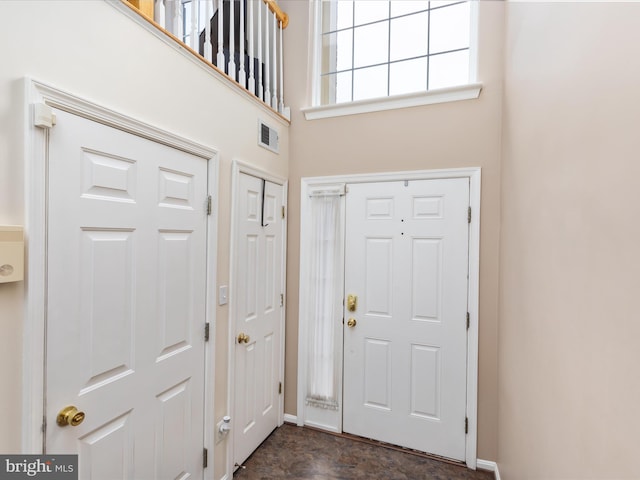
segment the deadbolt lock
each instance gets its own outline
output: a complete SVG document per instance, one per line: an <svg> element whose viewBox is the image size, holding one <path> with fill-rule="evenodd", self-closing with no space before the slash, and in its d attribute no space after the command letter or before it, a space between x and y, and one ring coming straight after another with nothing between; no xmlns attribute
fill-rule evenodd
<svg viewBox="0 0 640 480"><path fill-rule="evenodd" d="M58 414L57 419L57 424L62 427L69 425L74 427L80 425L84 421L85 417L85 413L79 410L74 406L67 406L61 410Z"/></svg>
<svg viewBox="0 0 640 480"><path fill-rule="evenodd" d="M250 339L251 338L247 335L243 333L240 333L237 338L237 341L239 344L246 343L244 344L249 343Z"/></svg>
<svg viewBox="0 0 640 480"><path fill-rule="evenodd" d="M350 312L355 312L357 308L357 296L352 294L347 295L347 310Z"/></svg>
<svg viewBox="0 0 640 480"><path fill-rule="evenodd" d="M357 323L357 322L355 318L349 318L347 322L347 326L351 328L355 327Z"/></svg>

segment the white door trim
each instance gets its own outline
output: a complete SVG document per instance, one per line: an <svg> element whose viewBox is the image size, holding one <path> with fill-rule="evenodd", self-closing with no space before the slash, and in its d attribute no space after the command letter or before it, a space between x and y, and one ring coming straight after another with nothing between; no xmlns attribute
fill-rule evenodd
<svg viewBox="0 0 640 480"><path fill-rule="evenodd" d="M227 439L227 456L225 472L226 478L232 478L234 469L234 433L235 385L234 381L235 369L235 328L234 315L236 310L234 286L236 279L236 240L238 236L238 222L236 218L238 210L238 197L240 173L248 174L282 186L283 190L282 203L287 213L282 224L283 231L282 280L281 290L285 297L284 305L281 310L279 330L280 337L279 368L279 374L284 384L284 375L285 359L284 354L286 302L286 265L288 208L287 204L288 192L288 183L287 179L261 169L241 160L232 161L232 196L230 242L230 257L228 326L228 360L227 383L227 404L232 426ZM278 415L278 427L284 423L284 393L279 396Z"/></svg>
<svg viewBox="0 0 640 480"><path fill-rule="evenodd" d="M386 181L417 180L455 178L468 178L470 182L470 204L472 211L472 219L469 232L469 260L468 307L471 323L468 331L467 354L467 395L466 406L468 422L468 433L466 437L466 463L469 468L475 469L477 465L477 403L478 381L478 331L479 297L480 214L481 188L481 167L464 168L348 175L301 178L301 218L300 241L300 271L299 286L300 290L298 351L299 351L298 369L297 420L298 425L305 425L305 402L307 374L305 355L307 342L306 333L305 303L309 287L306 282L308 262L306 258L309 254L304 246L309 227L307 219L308 196L310 189L318 185L379 182ZM322 427L333 431L341 429L341 425L329 425ZM340 410L342 410L342 399L340 399ZM344 355L341 349L337 354Z"/></svg>
<svg viewBox="0 0 640 480"><path fill-rule="evenodd" d="M24 104L23 112L25 177L25 225L28 266L27 265L25 316L23 331L23 377L22 398L23 411L22 452L27 453L42 453L45 438L42 433L44 385L46 295L47 161L48 129L34 126L33 117L34 104L44 104L198 156L208 161L208 194L212 196L212 214L207 223L207 285L216 285L218 190L218 152L214 149L163 130L33 79L27 78L23 82ZM215 339L212 335L205 348L205 432L204 445L212 454L214 423L212 415L215 383L212 379L215 358L214 351ZM215 332L215 289L207 288L207 304L206 321L210 323L210 331ZM213 479L213 466L205 470L205 478Z"/></svg>

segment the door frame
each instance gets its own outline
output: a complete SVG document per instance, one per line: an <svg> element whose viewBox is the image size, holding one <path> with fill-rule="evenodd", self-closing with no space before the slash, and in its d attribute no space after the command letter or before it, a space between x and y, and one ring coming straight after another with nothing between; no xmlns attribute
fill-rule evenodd
<svg viewBox="0 0 640 480"><path fill-rule="evenodd" d="M236 159L232 161L232 195L231 216L229 282L228 297L229 306L228 315L228 358L227 381L227 404L232 426L227 437L227 450L225 474L225 478L232 478L234 469L234 449L235 389L235 325L234 316L236 311L234 286L237 278L236 246L238 237L239 222L237 221L239 184L241 174L248 174L282 186L283 190L282 204L285 208L286 213L282 223L282 281L281 290L284 295L284 301L281 310L279 329L280 340L279 365L279 372L280 378L284 385L285 351L284 345L285 337L286 299L286 273L288 208L287 204L288 192L288 179L254 166L247 162ZM284 391L279 395L278 416L278 427L284 423Z"/></svg>
<svg viewBox="0 0 640 480"><path fill-rule="evenodd" d="M311 228L309 217L309 193L320 186L345 185L351 183L366 183L417 180L460 178L468 178L470 183L470 195L469 202L472 212L472 217L469 229L468 308L470 316L470 324L467 334L467 349L466 412L468 420L468 431L465 442L465 462L468 468L475 469L477 464L477 407L478 385L478 339L479 293L480 225L481 184L481 167L476 167L464 168L395 172L314 177L301 178L299 308L297 422L299 426L307 425L335 432L342 432L342 419L343 399L339 397L339 411L335 414L329 415L324 412L320 413L320 420L311 420L307 418L307 407L305 403L307 380L307 361L304 354L307 350L307 327L308 319L305 315L309 294L308 274L310 258L307 239ZM340 365L344 355L342 342L339 342L336 354L340 356ZM342 227L344 232L346 218L342 215ZM341 369L339 373L341 385L343 373ZM344 276L344 261L343 263L342 276Z"/></svg>
<svg viewBox="0 0 640 480"><path fill-rule="evenodd" d="M47 230L48 212L47 197L49 129L35 125L35 106L53 107L197 156L208 162L207 190L212 200L212 211L207 220L206 262L207 266L206 320L210 325L210 331L215 332L216 308L214 289L207 287L216 284L218 213L218 189L219 167L217 150L143 122L42 82L26 77L22 85L23 91L24 171L25 219L27 271L25 286L25 318L23 326L22 397L22 453L41 454L45 445L45 436L42 430L44 414L46 344L47 246ZM212 452L215 439L211 436L214 430L213 407L215 383L212 378L215 368L215 334L205 343L204 412L205 434L203 439L204 447ZM213 467L205 470L204 478L213 479Z"/></svg>

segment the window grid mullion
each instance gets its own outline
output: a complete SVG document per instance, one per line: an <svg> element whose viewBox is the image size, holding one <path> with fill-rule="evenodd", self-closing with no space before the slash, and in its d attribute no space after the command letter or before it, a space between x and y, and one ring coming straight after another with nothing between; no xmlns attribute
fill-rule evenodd
<svg viewBox="0 0 640 480"><path fill-rule="evenodd" d="M420 55L412 57L408 57L395 60L388 62L390 64L400 63L402 62L419 59L423 58L434 57L447 54L465 51L469 50L468 46L463 48L443 51L429 55ZM367 65L361 67L357 67L349 68L341 70L334 70L319 74L320 76L324 76L353 71L361 70L367 68L373 67L382 66L387 64L387 62L383 62L375 64Z"/></svg>
<svg viewBox="0 0 640 480"><path fill-rule="evenodd" d="M427 51L426 74L426 90L429 91L430 77L430 67L431 53L430 49L431 31L431 0L430 0L428 5L429 7L427 14Z"/></svg>
<svg viewBox="0 0 640 480"><path fill-rule="evenodd" d="M391 0L388 3L388 18L387 22L388 28L388 32L387 39L388 37L387 54L387 96L391 95L390 94L390 59L391 37Z"/></svg>
<svg viewBox="0 0 640 480"><path fill-rule="evenodd" d="M355 0L352 3L352 13L351 32L352 38L351 61L351 93L350 97L352 102L354 100L355 76L355 47L356 49L355 42Z"/></svg>

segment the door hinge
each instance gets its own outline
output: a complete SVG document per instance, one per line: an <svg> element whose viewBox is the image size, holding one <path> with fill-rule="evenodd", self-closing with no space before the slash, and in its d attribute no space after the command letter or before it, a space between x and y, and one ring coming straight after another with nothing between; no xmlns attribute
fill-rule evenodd
<svg viewBox="0 0 640 480"><path fill-rule="evenodd" d="M42 427L42 432L45 437L46 437L47 425L47 421L46 416L43 416Z"/></svg>
<svg viewBox="0 0 640 480"><path fill-rule="evenodd" d="M278 394L282 394L282 382L279 382Z"/></svg>
<svg viewBox="0 0 640 480"><path fill-rule="evenodd" d="M207 468L208 466L208 450L209 449L205 448L203 450L203 468Z"/></svg>
<svg viewBox="0 0 640 480"><path fill-rule="evenodd" d="M210 323L208 322L205 323L205 327L204 336L205 342L209 341L210 335Z"/></svg>
<svg viewBox="0 0 640 480"><path fill-rule="evenodd" d="M468 208L468 223L471 223L472 215L472 209L470 205Z"/></svg>
<svg viewBox="0 0 640 480"><path fill-rule="evenodd" d="M207 198L207 208L206 206L207 211L207 215L211 215L212 213L212 198L210 194Z"/></svg>
<svg viewBox="0 0 640 480"><path fill-rule="evenodd" d="M470 314L468 311L466 314L466 325L467 331L470 327Z"/></svg>
<svg viewBox="0 0 640 480"><path fill-rule="evenodd" d="M283 220L285 217L285 206L282 206L281 211L281 215Z"/></svg>
<svg viewBox="0 0 640 480"><path fill-rule="evenodd" d="M465 434L468 434L468 417L465 417Z"/></svg>
<svg viewBox="0 0 640 480"><path fill-rule="evenodd" d="M280 294L280 306L283 307L284 305L284 294Z"/></svg>

